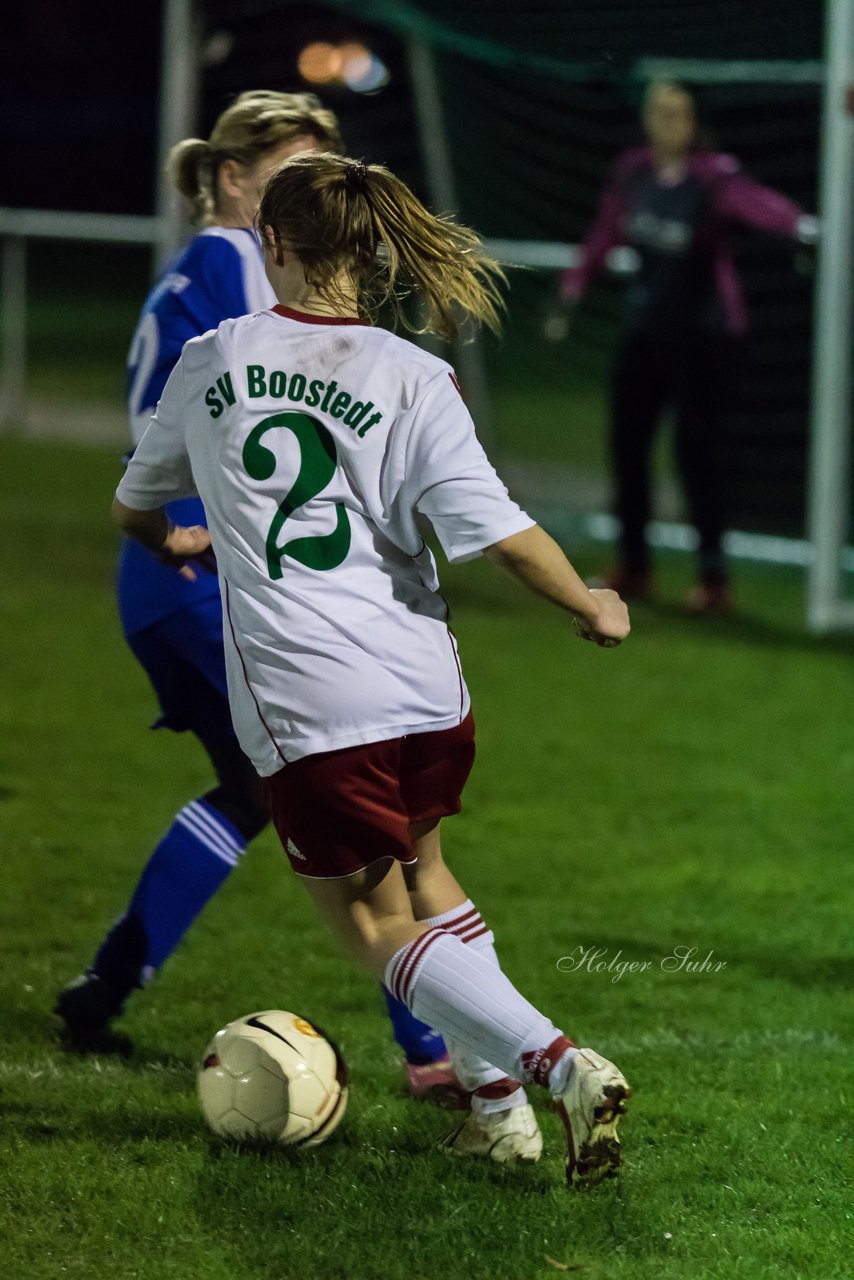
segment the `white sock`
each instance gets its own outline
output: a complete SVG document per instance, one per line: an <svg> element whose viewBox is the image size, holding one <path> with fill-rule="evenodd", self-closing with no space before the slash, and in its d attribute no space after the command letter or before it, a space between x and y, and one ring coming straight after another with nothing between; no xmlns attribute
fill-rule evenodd
<svg viewBox="0 0 854 1280"><path fill-rule="evenodd" d="M524 1088L516 1081L511 1080L502 1071L469 1050L456 1037L445 1035L445 1041L458 1078L465 1089L471 1093L471 1108L473 1112L488 1115L526 1104L528 1100ZM454 934L500 969L500 964L494 945L494 934L487 927L471 899L467 899L464 903L446 912L419 922L427 927L439 927Z"/></svg>
<svg viewBox="0 0 854 1280"><path fill-rule="evenodd" d="M435 926L392 955L385 972L386 987L419 1018L451 1038L511 1078L550 1087L549 1072L575 1047L553 1024L521 995L503 973L455 935Z"/></svg>

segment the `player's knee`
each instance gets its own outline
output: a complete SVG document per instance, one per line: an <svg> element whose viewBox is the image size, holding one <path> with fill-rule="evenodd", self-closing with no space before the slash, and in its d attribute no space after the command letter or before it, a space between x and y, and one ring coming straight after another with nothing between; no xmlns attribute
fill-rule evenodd
<svg viewBox="0 0 854 1280"><path fill-rule="evenodd" d="M401 864L378 861L342 881L306 882L315 900L332 922L336 932L354 956L378 977L382 977L389 959L401 948L416 938L421 930L414 917L404 882Z"/></svg>
<svg viewBox="0 0 854 1280"><path fill-rule="evenodd" d="M364 918L354 922L354 950L365 966L377 976L382 979L390 959L404 947L415 941L421 931L420 927L414 920L411 913L402 912L391 915L384 913L376 914L369 920Z"/></svg>

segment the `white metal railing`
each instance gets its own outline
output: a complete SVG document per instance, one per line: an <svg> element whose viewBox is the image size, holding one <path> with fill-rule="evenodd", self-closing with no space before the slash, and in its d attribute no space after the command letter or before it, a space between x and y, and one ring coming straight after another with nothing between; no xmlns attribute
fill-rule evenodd
<svg viewBox="0 0 854 1280"><path fill-rule="evenodd" d="M154 270L162 263L166 251L174 248L175 224L157 217L0 208L0 345L0 426L26 421L27 337L27 243L33 239L147 245L152 246ZM560 270L577 264L580 246L555 242L497 239L486 241L486 248L505 266L526 266L547 270ZM617 274L631 273L637 266L637 254L631 248L619 247L609 254L608 269Z"/></svg>
<svg viewBox="0 0 854 1280"><path fill-rule="evenodd" d="M164 241L173 239L173 223L154 217L113 215L0 208L0 307L3 313L0 322L0 425L24 421L26 416L27 342L28 307L27 286L27 245L29 240L37 239L150 245L154 251L156 264L162 257Z"/></svg>
<svg viewBox="0 0 854 1280"><path fill-rule="evenodd" d="M165 179L165 159L172 145L188 135L195 115L198 90L198 17L193 0L164 0L161 26L160 85L156 182L157 217L0 208L0 361L0 425L22 421L26 413L27 330L27 242L31 239L64 240L151 245L154 269L160 268L179 244L183 228L183 216Z"/></svg>
<svg viewBox="0 0 854 1280"><path fill-rule="evenodd" d="M117 215L94 213L0 208L0 236L30 239L34 238L158 245L162 238L161 220L153 216Z"/></svg>

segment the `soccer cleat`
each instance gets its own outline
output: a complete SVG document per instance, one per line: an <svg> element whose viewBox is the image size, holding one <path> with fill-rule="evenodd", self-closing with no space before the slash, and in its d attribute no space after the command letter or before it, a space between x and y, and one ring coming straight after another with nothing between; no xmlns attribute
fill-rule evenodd
<svg viewBox="0 0 854 1280"><path fill-rule="evenodd" d="M88 971L73 980L59 993L54 1011L63 1022L62 1037L74 1048L109 1048L114 1040L119 1045L119 1037L113 1037L110 1026L112 1020L122 1012L122 1003L103 979L92 971Z"/></svg>
<svg viewBox="0 0 854 1280"><path fill-rule="evenodd" d="M563 1092L554 1096L555 1105L565 1127L567 1139L566 1174L570 1186L584 1187L591 1186L608 1177L615 1177L622 1162L619 1138L616 1131L619 1120L626 1111L626 1101L633 1092L616 1066L589 1048L582 1048L575 1054L567 1085Z"/></svg>
<svg viewBox="0 0 854 1280"><path fill-rule="evenodd" d="M428 1100L447 1110L468 1110L470 1105L470 1094L459 1081L450 1058L446 1056L440 1060L423 1064L405 1062L408 1095L417 1100Z"/></svg>
<svg viewBox="0 0 854 1280"><path fill-rule="evenodd" d="M542 1150L542 1137L532 1108L528 1103L490 1114L473 1112L438 1144L440 1151L459 1156L486 1157L498 1163L507 1163L515 1160L533 1162L539 1160Z"/></svg>

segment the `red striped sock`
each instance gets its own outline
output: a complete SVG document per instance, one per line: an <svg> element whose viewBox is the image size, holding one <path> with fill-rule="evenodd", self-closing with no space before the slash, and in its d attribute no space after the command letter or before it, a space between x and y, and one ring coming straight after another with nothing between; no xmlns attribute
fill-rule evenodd
<svg viewBox="0 0 854 1280"><path fill-rule="evenodd" d="M453 933L467 944L474 945L481 951L494 946L494 934L486 925L480 913L471 900L467 899L464 903L440 915L428 918L420 922L429 927L440 927L447 932Z"/></svg>

